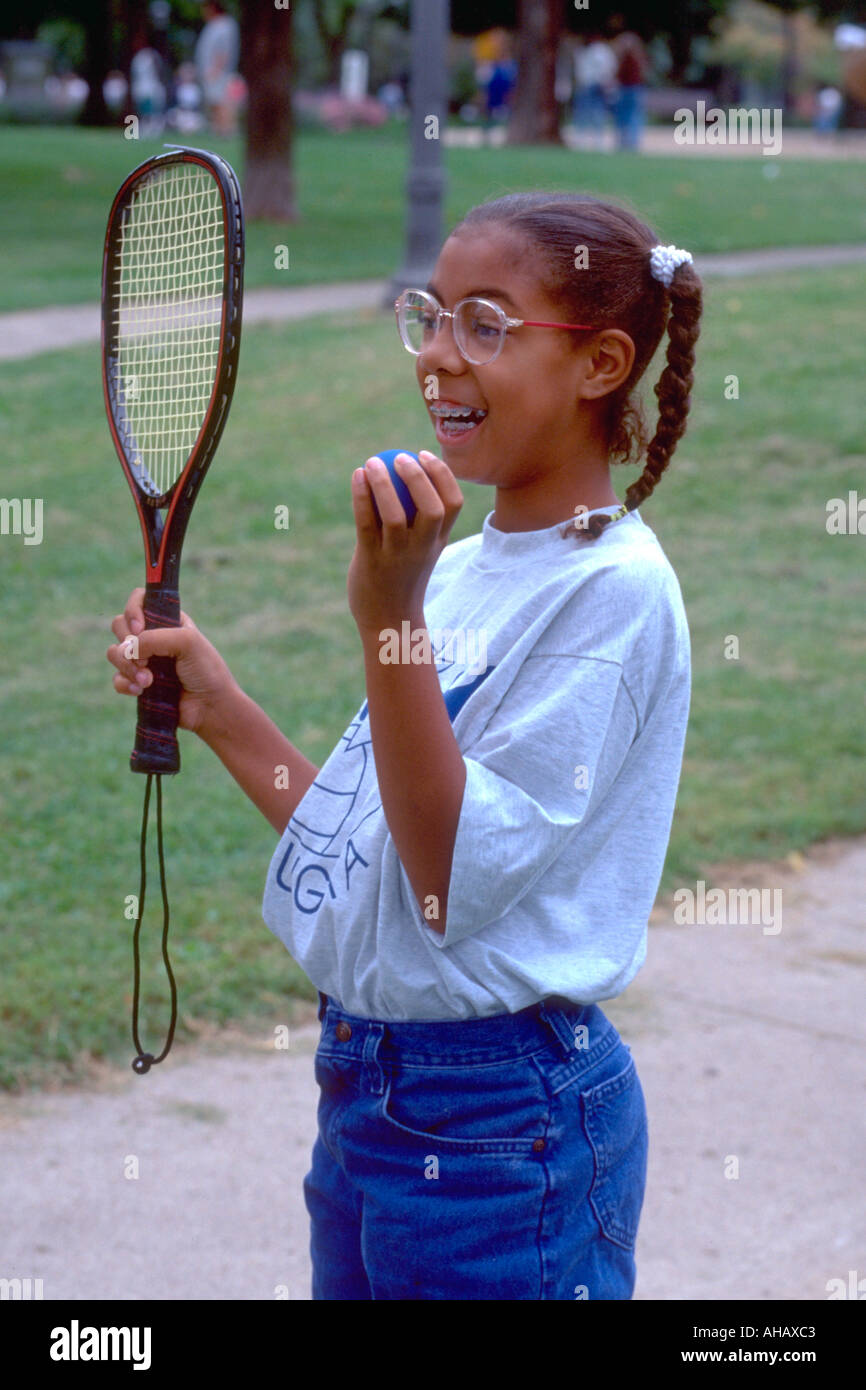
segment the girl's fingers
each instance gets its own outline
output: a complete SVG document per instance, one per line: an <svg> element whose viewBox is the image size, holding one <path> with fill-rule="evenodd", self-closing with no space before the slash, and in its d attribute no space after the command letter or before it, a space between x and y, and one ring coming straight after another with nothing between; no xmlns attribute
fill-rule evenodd
<svg viewBox="0 0 866 1390"><path fill-rule="evenodd" d="M464 498L454 475L442 459L425 449L418 454L426 472L435 485L445 510L442 532L443 537L446 541L452 527L464 503Z"/></svg>
<svg viewBox="0 0 866 1390"><path fill-rule="evenodd" d="M380 545L385 532L392 543L399 538L404 543L411 543L412 535L428 544L433 533L444 540L463 504L463 496L451 471L443 461L428 451L422 451L419 462L402 452L395 457L395 470L409 492L418 511L410 529L404 509L385 464L377 456L371 456L363 469L355 470L352 476L353 507L359 538L371 545ZM381 522L380 526L373 505L374 498Z"/></svg>
<svg viewBox="0 0 866 1390"><path fill-rule="evenodd" d="M113 686L118 693L137 696L141 694L144 689L146 689L146 685L126 679L123 675L116 673L113 678ZM150 684L150 678L147 683Z"/></svg>
<svg viewBox="0 0 866 1390"><path fill-rule="evenodd" d="M134 589L127 603L124 614L129 632L136 635L143 631L145 626L143 612L143 606L145 590L141 587Z"/></svg>
<svg viewBox="0 0 866 1390"><path fill-rule="evenodd" d="M120 643L133 636L139 636L145 629L144 618L136 619L134 614L131 621L126 611L123 615L118 615L112 620L111 629ZM180 610L180 626L194 631L198 631L195 623L184 610Z"/></svg>
<svg viewBox="0 0 866 1390"><path fill-rule="evenodd" d="M139 655L138 633L130 628L130 603L124 613L116 616L112 622L111 627L114 634L118 639L117 644L107 648L106 657L116 667L125 681L134 684L136 694L152 682L152 676L146 669L145 659ZM132 610L133 622L135 615L134 604ZM144 589L135 591L143 595ZM115 688L124 689L116 684Z"/></svg>
<svg viewBox="0 0 866 1390"><path fill-rule="evenodd" d="M152 675L146 668L145 660L141 658L137 660L132 657L127 638L117 644L108 648L106 652L106 657L117 669L124 681L135 684L138 692L152 682ZM122 688L115 683L115 688Z"/></svg>
<svg viewBox="0 0 866 1390"><path fill-rule="evenodd" d="M136 653L137 647L134 640L144 628L144 622L141 606L144 595L144 588L137 588L130 596L123 614L115 616L111 624L111 630L118 640L116 645L109 648L106 653L107 659L114 664L125 679L124 684L119 685L115 676L115 688L124 693L132 693L125 689L125 683L136 682L138 671L144 667ZM136 684L136 693L140 693L141 684Z"/></svg>
<svg viewBox="0 0 866 1390"><path fill-rule="evenodd" d="M369 541L376 541L379 529L371 499L370 480L363 467L352 473L352 501L358 535Z"/></svg>
<svg viewBox="0 0 866 1390"><path fill-rule="evenodd" d="M398 454L395 459L395 469L409 491L418 509L418 514L425 521L434 522L438 527L445 518L446 509L435 483L422 465L406 454Z"/></svg>
<svg viewBox="0 0 866 1390"><path fill-rule="evenodd" d="M450 469L443 460L430 451L423 450L418 454L427 474L434 482L437 490L447 510L462 507L464 499L456 479Z"/></svg>
<svg viewBox="0 0 866 1390"><path fill-rule="evenodd" d="M137 669L131 654L131 649L125 618L117 616L112 623L112 629L118 640L117 644L109 647L106 652L107 659L117 667L119 671L129 679L134 679Z"/></svg>
<svg viewBox="0 0 866 1390"><path fill-rule="evenodd" d="M370 490L375 499L383 529L390 528L407 529L406 516L386 466L378 457L373 456L367 460L363 472Z"/></svg>
<svg viewBox="0 0 866 1390"><path fill-rule="evenodd" d="M115 616L110 627L119 641L107 649L106 658L118 669L113 678L114 689L119 693L137 697L153 683L153 675L147 667L147 658L133 653L140 652L140 645L137 641L139 634L145 631L143 608L144 588L133 590L123 614ZM182 609L180 615L181 628L197 631L196 625ZM148 646L153 646L152 634L148 632Z"/></svg>

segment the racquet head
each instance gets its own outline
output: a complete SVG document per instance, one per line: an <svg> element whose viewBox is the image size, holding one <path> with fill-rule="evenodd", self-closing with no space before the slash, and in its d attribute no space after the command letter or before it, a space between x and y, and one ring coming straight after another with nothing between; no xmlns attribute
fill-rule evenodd
<svg viewBox="0 0 866 1390"><path fill-rule="evenodd" d="M147 160L129 175L116 196L108 219L103 266L103 371L106 407L116 449L144 521L163 509L177 515L179 495L191 499L190 482L197 489L219 439L234 388L240 339L243 253L243 215L237 180L229 165L212 153L181 149ZM148 556L155 573L147 578L165 582L165 555Z"/></svg>

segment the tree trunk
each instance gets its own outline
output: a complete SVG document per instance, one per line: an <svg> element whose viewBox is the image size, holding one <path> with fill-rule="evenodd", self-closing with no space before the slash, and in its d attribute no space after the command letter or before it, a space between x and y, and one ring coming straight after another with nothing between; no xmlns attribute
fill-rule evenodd
<svg viewBox="0 0 866 1390"><path fill-rule="evenodd" d="M346 0L338 6L335 24L332 28L328 23L328 7L320 0L313 0L313 12L320 40L326 59L328 70L328 85L336 87L340 87L342 58L347 46L349 29L354 19L356 6L353 0Z"/></svg>
<svg viewBox="0 0 866 1390"><path fill-rule="evenodd" d="M796 93L796 85L799 75L799 56L797 42L796 16L793 12L785 11L782 16L784 46L781 77L782 93L781 99L783 108L786 114L793 110Z"/></svg>
<svg viewBox="0 0 866 1390"><path fill-rule="evenodd" d="M688 26L688 22L681 23L678 15L672 22L672 26L668 39L669 48L671 56L671 68L667 76L667 81L673 86L678 86L683 84L685 80L685 74L691 60L692 44L692 34Z"/></svg>
<svg viewBox="0 0 866 1390"><path fill-rule="evenodd" d="M88 0L87 4L82 6L79 13L85 32L85 69L84 76L89 88L88 95L79 117L79 123L86 126L108 126L115 123L104 99L103 84L111 65L112 0Z"/></svg>
<svg viewBox="0 0 866 1390"><path fill-rule="evenodd" d="M250 218L294 223L297 219L292 161L293 121L291 82L293 73L291 10L257 0L241 0L241 67L248 89L245 173L243 183L245 215Z"/></svg>
<svg viewBox="0 0 866 1390"><path fill-rule="evenodd" d="M133 55L133 43L137 35L137 27L141 22L141 17L134 11L134 0L118 0L117 13L119 36L118 52L114 54L114 66L122 72L128 83L131 77L131 62ZM131 110L131 96L125 109Z"/></svg>
<svg viewBox="0 0 866 1390"><path fill-rule="evenodd" d="M562 0L520 0L518 16L519 30L517 59L518 71L513 110L507 134L508 144L561 143L558 105L555 92L557 56L563 29L563 15Z"/></svg>

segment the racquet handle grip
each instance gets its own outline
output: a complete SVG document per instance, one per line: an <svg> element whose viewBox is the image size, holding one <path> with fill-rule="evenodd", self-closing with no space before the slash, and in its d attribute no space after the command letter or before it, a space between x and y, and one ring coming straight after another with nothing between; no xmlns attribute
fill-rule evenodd
<svg viewBox="0 0 866 1390"><path fill-rule="evenodd" d="M176 673L176 662L174 657L151 657L148 664L153 680L138 698L135 745L129 762L133 772L174 774L180 771L180 751L176 735L182 687ZM146 629L181 626L179 594L177 590L167 590L147 585L145 591L143 610Z"/></svg>

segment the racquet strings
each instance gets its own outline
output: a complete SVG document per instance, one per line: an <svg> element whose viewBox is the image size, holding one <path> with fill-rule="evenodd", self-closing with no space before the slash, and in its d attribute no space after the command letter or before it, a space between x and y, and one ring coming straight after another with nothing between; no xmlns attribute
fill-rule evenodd
<svg viewBox="0 0 866 1390"><path fill-rule="evenodd" d="M168 953L169 909L166 883L163 846L161 773L149 773L147 777L144 798L140 846L141 873L137 916L133 936L134 984L132 1018L132 1033L137 1055L131 1065L138 1074L145 1074L151 1066L159 1063L167 1056L173 1041L177 1017L177 989ZM158 1056L144 1052L140 1039L138 1025L140 993L140 958L139 937L144 911L146 888L146 865L147 831L151 786L155 777L156 783L158 856L163 908L162 954L171 992L171 1019L164 1048Z"/></svg>
<svg viewBox="0 0 866 1390"><path fill-rule="evenodd" d="M144 490L154 496L165 496L185 468L206 416L218 368L223 304L225 232L223 202L217 181L204 166L183 162L155 169L136 189L122 215L114 305L111 309L115 328L115 385L120 405L117 422L128 459L135 465Z"/></svg>

